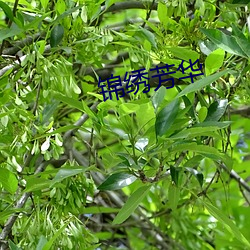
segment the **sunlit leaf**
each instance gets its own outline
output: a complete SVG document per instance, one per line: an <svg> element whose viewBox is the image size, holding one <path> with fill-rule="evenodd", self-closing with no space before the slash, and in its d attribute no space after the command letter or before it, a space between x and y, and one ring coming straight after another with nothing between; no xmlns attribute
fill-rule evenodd
<svg viewBox="0 0 250 250"><path fill-rule="evenodd" d="M214 82L224 75L230 72L229 70L226 70L219 72L212 75L206 77L197 81L192 84L188 85L182 92L177 95L177 98L187 94L190 93L200 90L210 84Z"/></svg>
<svg viewBox="0 0 250 250"><path fill-rule="evenodd" d="M166 24L167 24L168 17L167 14L167 7L165 3L161 2L160 3L159 1L157 10L158 16L158 17L161 23Z"/></svg>
<svg viewBox="0 0 250 250"><path fill-rule="evenodd" d="M207 76L215 72L221 68L223 64L225 53L225 51L221 49L218 49L209 54L205 61L205 71Z"/></svg>
<svg viewBox="0 0 250 250"><path fill-rule="evenodd" d="M232 54L238 55L242 57L246 57L246 55L239 45L235 37L227 35L221 31L216 29L208 29L200 28L201 31L213 42L220 48Z"/></svg>
<svg viewBox="0 0 250 250"><path fill-rule="evenodd" d="M228 104L228 100L227 99L224 99L216 101L209 106L208 111L207 118L206 116L205 122L212 121L219 121L219 120L224 114L226 110Z"/></svg>
<svg viewBox="0 0 250 250"><path fill-rule="evenodd" d="M152 103L155 110L157 111L158 108L163 101L166 94L166 88L162 86L155 92L155 93L152 98Z"/></svg>
<svg viewBox="0 0 250 250"><path fill-rule="evenodd" d="M131 184L132 183L137 179L134 175L122 172L117 173L113 174L106 179L98 188L100 190L115 190L120 189Z"/></svg>

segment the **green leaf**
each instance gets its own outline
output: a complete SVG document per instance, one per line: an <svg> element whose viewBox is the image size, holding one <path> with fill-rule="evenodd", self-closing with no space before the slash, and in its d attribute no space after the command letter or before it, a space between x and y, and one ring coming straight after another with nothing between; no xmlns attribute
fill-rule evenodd
<svg viewBox="0 0 250 250"><path fill-rule="evenodd" d="M161 86L155 93L152 98L152 103L155 110L156 112L158 108L163 101L166 94L166 88L163 86Z"/></svg>
<svg viewBox="0 0 250 250"><path fill-rule="evenodd" d="M49 0L40 0L41 4L44 9L46 9L49 2Z"/></svg>
<svg viewBox="0 0 250 250"><path fill-rule="evenodd" d="M56 20L52 23L57 23L61 20L68 16L77 11L83 7L83 5L79 5L75 7L73 7L73 8L66 11L57 17Z"/></svg>
<svg viewBox="0 0 250 250"><path fill-rule="evenodd" d="M229 36L225 34L221 31L216 29L208 29L200 28L201 32L202 32L213 42L220 48L232 54L238 55L242 57L246 57L246 55L237 42L236 38L232 36Z"/></svg>
<svg viewBox="0 0 250 250"><path fill-rule="evenodd" d="M240 47L249 58L250 56L250 41L249 43L248 39L245 38L243 39L239 37L235 37L235 38L237 42Z"/></svg>
<svg viewBox="0 0 250 250"><path fill-rule="evenodd" d="M32 21L25 26L24 29L26 31L32 29L37 28L45 18L50 16L51 14L51 12L46 12L44 15L40 16L35 16L35 18L32 16L26 14L28 13L25 13L25 15L31 17L31 19Z"/></svg>
<svg viewBox="0 0 250 250"><path fill-rule="evenodd" d="M117 1L118 0L106 0L105 3L105 8L107 9Z"/></svg>
<svg viewBox="0 0 250 250"><path fill-rule="evenodd" d="M191 158L185 162L184 167L187 168L185 167L190 168L196 166L198 166L200 164L200 160L201 161L205 158L201 155L195 155L195 156Z"/></svg>
<svg viewBox="0 0 250 250"><path fill-rule="evenodd" d="M59 102L55 100L52 100L51 103L47 104L44 105L44 108L42 114L42 124L46 124L50 119L53 115L56 109L58 108Z"/></svg>
<svg viewBox="0 0 250 250"><path fill-rule="evenodd" d="M167 24L168 17L167 14L167 8L166 4L165 4L161 2L158 3L157 11L158 17L161 23L166 24Z"/></svg>
<svg viewBox="0 0 250 250"><path fill-rule="evenodd" d="M191 101L186 97L188 96L182 96L183 102L184 100L185 106L186 108L190 108L188 110L188 114L189 114L191 118L195 120L196 118L194 111L194 108L192 104L191 105ZM178 91L181 92L181 89L177 86L175 87L178 87Z"/></svg>
<svg viewBox="0 0 250 250"><path fill-rule="evenodd" d="M170 139L188 139L193 138L199 136L206 135L206 133L210 131L214 131L220 128L216 127L192 127L187 129L186 129L170 137Z"/></svg>
<svg viewBox="0 0 250 250"><path fill-rule="evenodd" d="M185 169L193 175L195 176L199 183L201 187L202 187L204 179L204 177L202 173L193 168L186 167Z"/></svg>
<svg viewBox="0 0 250 250"><path fill-rule="evenodd" d="M220 69L223 64L224 61L225 51L221 49L218 49L209 54L205 61L205 71L207 76L210 75Z"/></svg>
<svg viewBox="0 0 250 250"><path fill-rule="evenodd" d="M217 129L220 129L228 127L228 126L233 123L230 121L225 121L221 122L215 121L203 121L205 122L195 124L193 127L217 127Z"/></svg>
<svg viewBox="0 0 250 250"><path fill-rule="evenodd" d="M202 201L209 213L214 217L220 222L221 222L226 229L230 232L231 232L233 236L234 236L239 240L246 246L249 248L250 248L250 243L240 231L233 221L228 218L223 212L208 202Z"/></svg>
<svg viewBox="0 0 250 250"><path fill-rule="evenodd" d="M134 112L135 112L140 109L140 105L132 103L121 103L123 104L119 105L119 107L121 114L128 115L126 114L130 114Z"/></svg>
<svg viewBox="0 0 250 250"><path fill-rule="evenodd" d="M179 168L175 168L177 167L170 166L170 172L171 178L173 182L176 186L178 186L179 174L179 172L182 170Z"/></svg>
<svg viewBox="0 0 250 250"><path fill-rule="evenodd" d="M162 109L156 117L155 128L156 132L156 136L161 136L165 134L169 129L174 122L176 118L179 108L179 102L177 98L176 98L164 108Z"/></svg>
<svg viewBox="0 0 250 250"><path fill-rule="evenodd" d="M65 96L59 93L55 92L53 96L58 100L69 105L70 106L79 110L83 112L85 112L85 110L81 102L75 99L71 98L67 96Z"/></svg>
<svg viewBox="0 0 250 250"><path fill-rule="evenodd" d="M26 187L24 191L25 192L37 191L42 190L49 188L51 184L51 180L46 179L41 177L38 178L37 176L31 176L26 178Z"/></svg>
<svg viewBox="0 0 250 250"><path fill-rule="evenodd" d="M203 88L212 83L224 75L230 72L230 70L226 70L219 72L212 75L206 77L197 81L194 83L189 85L182 91L177 95L177 98L187 94L190 93L197 91Z"/></svg>
<svg viewBox="0 0 250 250"><path fill-rule="evenodd" d="M203 122L205 119L207 115L208 110L207 109L205 106L202 106L198 112L198 117L200 122Z"/></svg>
<svg viewBox="0 0 250 250"><path fill-rule="evenodd" d="M76 166L77 167L71 166L66 166L68 167L61 168L58 172L54 178L51 183L51 186L55 184L56 183L60 182L66 178L71 177L69 176L73 176L86 171L86 169L82 167Z"/></svg>
<svg viewBox="0 0 250 250"><path fill-rule="evenodd" d="M243 40L246 40L248 43L248 41L245 36L239 28L233 23L232 24L232 35L239 38Z"/></svg>
<svg viewBox="0 0 250 250"><path fill-rule="evenodd" d="M168 202L169 206L173 211L177 209L178 202L180 197L180 189L174 184L176 183L171 182L168 190Z"/></svg>
<svg viewBox="0 0 250 250"><path fill-rule="evenodd" d="M190 149L190 146L194 146L198 144L194 142L190 142L192 143L186 141L180 140L177 141L177 142L172 145L171 144L170 151L171 152L177 152L186 151Z"/></svg>
<svg viewBox="0 0 250 250"><path fill-rule="evenodd" d="M210 121L219 121L219 120L224 114L226 110L228 104L228 100L226 99L221 99L223 100L216 101L209 106L208 111L207 118L206 116L205 122Z"/></svg>
<svg viewBox="0 0 250 250"><path fill-rule="evenodd" d="M85 101L82 101L82 106L84 111L85 109L85 112L90 118L95 119L96 118L96 114L89 108Z"/></svg>
<svg viewBox="0 0 250 250"><path fill-rule="evenodd" d="M84 214L97 214L110 213L114 213L119 212L120 209L111 207L94 206L90 206L92 207L82 207L80 210L81 213Z"/></svg>
<svg viewBox="0 0 250 250"><path fill-rule="evenodd" d="M23 29L20 29L18 26L14 25L10 28L0 30L0 42L7 38L18 35L23 32Z"/></svg>
<svg viewBox="0 0 250 250"><path fill-rule="evenodd" d="M178 152L181 150L186 150L196 152L204 156L216 161L221 160L230 168L231 168L232 162L230 162L230 159L232 159L225 154L219 152L216 148L205 145L197 145L197 144L193 142L194 143L188 143L187 146L185 148L178 144L171 149L171 152ZM184 142L183 146L185 146L186 145Z"/></svg>
<svg viewBox="0 0 250 250"><path fill-rule="evenodd" d="M112 223L113 224L120 224L123 222L131 215L141 202L148 192L151 186L149 185L145 185L139 188L131 195L130 196L127 201L121 209L117 215Z"/></svg>
<svg viewBox="0 0 250 250"><path fill-rule="evenodd" d="M173 53L173 55L181 59L189 62L190 58L192 60L190 61L195 61L200 57L199 53L198 53L195 51L190 50L185 48L179 47L172 47L167 49L169 50L169 51Z"/></svg>
<svg viewBox="0 0 250 250"><path fill-rule="evenodd" d="M12 21L14 21L14 17L13 13L11 9L7 4L2 1L0 1L0 8L2 8L6 16Z"/></svg>
<svg viewBox="0 0 250 250"><path fill-rule="evenodd" d="M21 250L21 248L20 248L16 245L10 240L8 241L10 249L11 250Z"/></svg>
<svg viewBox="0 0 250 250"><path fill-rule="evenodd" d="M205 54L205 55L209 55L210 53L218 48L218 46L216 45L211 41L207 39L203 41L200 40L199 43L198 41L201 52Z"/></svg>
<svg viewBox="0 0 250 250"><path fill-rule="evenodd" d="M55 26L54 27L51 32L50 41L50 43L51 47L55 47L60 43L63 38L64 33L64 29L62 25L60 24L59 24Z"/></svg>
<svg viewBox="0 0 250 250"><path fill-rule="evenodd" d="M57 129L53 130L53 132L45 133L41 135L37 135L39 136L33 138L32 140L35 140L50 136L51 135L60 134L69 130L79 128L79 126L71 125L66 125L68 126L64 126Z"/></svg>
<svg viewBox="0 0 250 250"><path fill-rule="evenodd" d="M113 174L106 179L98 188L100 190L115 190L120 189L131 184L132 183L136 180L136 177L133 175L124 172L121 172Z"/></svg>
<svg viewBox="0 0 250 250"><path fill-rule="evenodd" d="M3 223L4 223L6 219L8 219L9 216L15 213L22 212L24 211L23 207L22 209L18 208L20 209L15 209L7 207L5 211L0 212L0 222Z"/></svg>
<svg viewBox="0 0 250 250"><path fill-rule="evenodd" d="M145 40L145 39L149 41L154 48L158 47L157 46L155 39L155 35L151 32L148 30L141 27L138 28L140 28L139 33L137 30L136 34L137 34Z"/></svg>
<svg viewBox="0 0 250 250"><path fill-rule="evenodd" d="M236 40L240 47L249 58L250 56L250 43L249 41L238 27L234 24L232 24L232 34L236 39ZM243 72L242 73L243 75Z"/></svg>
<svg viewBox="0 0 250 250"><path fill-rule="evenodd" d="M65 229L68 225L70 223L68 222L69 223L63 222L65 223L60 229L55 232L53 236L45 245L42 250L47 250L51 249L52 246L54 242Z"/></svg>
<svg viewBox="0 0 250 250"><path fill-rule="evenodd" d="M3 168L0 168L0 182L4 188L5 189L12 194L14 194L16 191L18 187L18 181L16 177L12 172L7 169Z"/></svg>
<svg viewBox="0 0 250 250"><path fill-rule="evenodd" d="M41 235L37 246L36 249L37 250L43 250L43 248L46 244L48 242L45 236L43 235Z"/></svg>

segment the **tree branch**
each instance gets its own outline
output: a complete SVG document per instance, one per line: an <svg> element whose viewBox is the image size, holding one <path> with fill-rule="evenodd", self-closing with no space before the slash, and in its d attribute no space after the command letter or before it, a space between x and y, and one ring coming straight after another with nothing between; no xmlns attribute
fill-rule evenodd
<svg viewBox="0 0 250 250"><path fill-rule="evenodd" d="M38 33L37 33L32 36L28 36L24 39L13 44L13 47L7 48L3 50L3 55L15 55L18 51L22 49L26 46L30 45L34 42L38 40L39 40L44 37L46 33L44 32L40 32Z"/></svg>
<svg viewBox="0 0 250 250"><path fill-rule="evenodd" d="M68 140L70 136L72 136L79 128L79 127L85 123L89 117L87 114L83 114L79 119L78 121L74 123L74 126L76 126L76 128L70 130L65 133L63 137L64 142ZM95 112L97 109L97 105L98 107L99 102L95 102L90 108L91 110Z"/></svg>
<svg viewBox="0 0 250 250"><path fill-rule="evenodd" d="M246 191L250 192L250 187L237 173L233 170L229 170L224 163L220 163L222 164L219 164L219 167L226 171L230 176L230 177L238 182L240 186L242 186Z"/></svg>

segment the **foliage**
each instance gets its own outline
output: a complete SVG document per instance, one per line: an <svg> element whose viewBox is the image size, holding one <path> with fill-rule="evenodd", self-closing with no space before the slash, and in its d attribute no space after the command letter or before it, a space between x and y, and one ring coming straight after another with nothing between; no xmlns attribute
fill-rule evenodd
<svg viewBox="0 0 250 250"><path fill-rule="evenodd" d="M0 242L1 249L174 249L250 249L249 215L250 193L249 178L250 117L249 52L250 47L248 1L230 1L177 0L165 1L59 0L55 1L10 0L0 3L0 110L0 190L0 221L1 225ZM114 91L105 103L98 87L98 79L106 80L112 76L121 76L123 81L126 73L144 68L149 73L151 69L165 64L174 65L173 77L175 85L172 89L166 80L160 88L158 79L152 72L147 83L151 87L147 94L141 85L137 93L129 93L117 100ZM190 60L202 63L202 73L194 77L194 83L188 78L180 79L183 75L176 65L184 64L187 74L191 74Z"/></svg>

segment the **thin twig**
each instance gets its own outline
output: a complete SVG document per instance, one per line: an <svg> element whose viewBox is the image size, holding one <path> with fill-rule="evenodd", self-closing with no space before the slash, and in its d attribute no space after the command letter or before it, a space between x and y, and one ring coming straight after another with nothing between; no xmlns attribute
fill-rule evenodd
<svg viewBox="0 0 250 250"><path fill-rule="evenodd" d="M76 126L76 128L70 130L65 133L63 137L64 142L68 140L67 139L73 135L79 128L81 126L86 122L89 117L87 114L83 114L79 119L78 121L74 123L74 126ZM95 112L97 109L97 105L98 107L99 102L95 102L90 108L91 110Z"/></svg>
<svg viewBox="0 0 250 250"><path fill-rule="evenodd" d="M226 167L224 163L220 163L222 164L218 164L220 168L221 168L227 172L230 176L230 177L238 182L240 186L242 186L246 191L250 192L250 186L237 174L234 170L230 170Z"/></svg>
<svg viewBox="0 0 250 250"><path fill-rule="evenodd" d="M148 21L150 17L152 10L153 7L155 3L155 0L153 0L153 1L148 12L147 13L146 19L141 26L143 29L145 27L146 23L146 21Z"/></svg>
<svg viewBox="0 0 250 250"><path fill-rule="evenodd" d="M250 201L243 189L241 185L239 185L239 187L243 197L244 197L245 200L249 207L250 205Z"/></svg>
<svg viewBox="0 0 250 250"><path fill-rule="evenodd" d="M40 95L41 85L41 79L39 83L38 82L38 87L37 92L36 99L33 109L33 114L36 115L36 113L38 105Z"/></svg>
<svg viewBox="0 0 250 250"><path fill-rule="evenodd" d="M15 16L19 0L15 0L15 3L14 4L12 14L13 12L13 16ZM2 42L2 44L0 48L0 55L2 55L2 53L6 43L6 42L5 38ZM8 28L10 28L12 24L12 20L9 19L8 22Z"/></svg>

